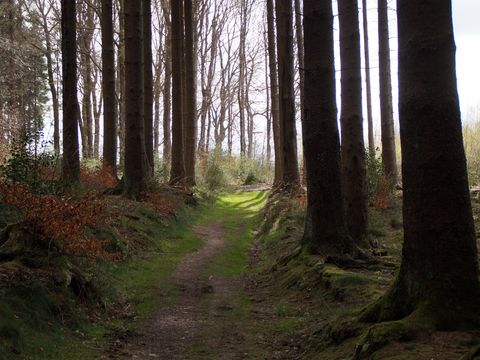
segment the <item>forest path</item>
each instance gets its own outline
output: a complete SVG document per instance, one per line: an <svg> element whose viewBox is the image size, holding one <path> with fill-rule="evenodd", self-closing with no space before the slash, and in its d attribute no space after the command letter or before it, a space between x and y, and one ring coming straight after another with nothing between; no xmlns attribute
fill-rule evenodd
<svg viewBox="0 0 480 360"><path fill-rule="evenodd" d="M254 216L264 203L266 192L238 192L222 197L214 204L205 209L204 216L191 228L204 242L203 246L197 251L186 256L179 265L172 276L174 284L170 302L159 293L159 301L165 304L139 328L117 339L103 358L118 359L226 359L264 359L263 345L255 337L254 321L250 319L249 300L244 291L244 279L242 275L247 263L247 254L253 239L253 228Z"/></svg>

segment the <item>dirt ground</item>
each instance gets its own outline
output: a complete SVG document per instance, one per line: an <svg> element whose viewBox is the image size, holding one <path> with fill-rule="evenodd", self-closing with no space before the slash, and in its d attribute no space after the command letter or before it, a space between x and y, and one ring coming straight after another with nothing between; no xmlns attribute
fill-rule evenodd
<svg viewBox="0 0 480 360"><path fill-rule="evenodd" d="M242 280L220 279L212 276L208 277L202 276L205 268L212 259L222 251L226 244L224 237L223 223L219 222L208 226L197 226L193 228L206 242L200 250L187 256L177 268L174 277L179 293L178 299L174 305L164 307L134 333L125 334L111 344L107 354L102 358L109 359L210 359L212 349L206 348L202 351L206 341L218 346L215 350L217 358L226 359L241 359L248 358L248 353L243 345L243 337L234 326L230 326L227 314L234 309L236 301L235 297L242 288ZM221 329L221 339L208 336L209 332L214 336L218 336Z"/></svg>

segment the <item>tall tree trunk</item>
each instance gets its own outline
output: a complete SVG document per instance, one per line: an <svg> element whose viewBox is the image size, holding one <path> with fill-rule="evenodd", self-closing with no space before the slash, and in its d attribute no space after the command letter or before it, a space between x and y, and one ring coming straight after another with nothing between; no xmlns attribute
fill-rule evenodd
<svg viewBox="0 0 480 360"><path fill-rule="evenodd" d="M357 0L338 0L338 6L340 30L341 84L341 114L340 118L342 146L342 175L344 187L346 221L350 236L359 244L363 244L366 240L368 224L368 219L365 152L363 130L362 97L361 57L358 6Z"/></svg>
<svg viewBox="0 0 480 360"><path fill-rule="evenodd" d="M148 172L148 167L145 149L144 128L144 116L143 45L142 10L142 3L136 0L124 0L125 38L125 84L127 96L125 106L125 153L124 194L129 197L137 199L146 188Z"/></svg>
<svg viewBox="0 0 480 360"><path fill-rule="evenodd" d="M154 170L153 129L153 69L152 46L152 19L151 0L142 0L143 12L143 41L144 75L144 124L145 148L147 160L147 164L152 175Z"/></svg>
<svg viewBox="0 0 480 360"><path fill-rule="evenodd" d="M182 60L183 56L182 47L183 40L182 17L183 0L171 1L171 38L172 60L172 148L171 163L170 184L177 184L182 183L185 179L184 137L183 118L183 106L182 102L183 98L182 75Z"/></svg>
<svg viewBox="0 0 480 360"><path fill-rule="evenodd" d="M280 185L283 174L281 156L281 151L280 124L279 105L278 82L277 62L276 55L275 17L274 0L267 0L267 18L268 48L269 64L270 88L273 133L275 160L275 168L274 185Z"/></svg>
<svg viewBox="0 0 480 360"><path fill-rule="evenodd" d="M293 25L293 5L291 1L276 0L277 31L278 72L279 88L280 110L280 128L281 146L280 153L283 172L282 185L286 192L297 191L300 185L297 152L297 142L295 108L294 75Z"/></svg>
<svg viewBox="0 0 480 360"><path fill-rule="evenodd" d="M344 212L344 205L341 182L340 147L337 120L334 57L334 45L332 3L330 1L304 0L305 60L305 83L304 152L306 163L308 198L307 213L303 242L312 252L325 256L333 254L340 255L351 251L352 246L351 241L347 234Z"/></svg>
<svg viewBox="0 0 480 360"><path fill-rule="evenodd" d="M397 171L395 141L395 134L393 116L392 94L391 73L389 35L388 16L388 7L387 0L378 0L378 22L379 44L379 68L380 90L381 124L382 158L383 166L385 175L394 183L397 181Z"/></svg>
<svg viewBox="0 0 480 360"><path fill-rule="evenodd" d="M245 157L247 155L246 126L246 120L245 111L247 106L245 97L246 87L246 44L247 22L247 7L246 0L240 0L240 19L239 62L239 75L238 98L240 129L240 148L241 156Z"/></svg>
<svg viewBox="0 0 480 360"><path fill-rule="evenodd" d="M102 35L102 87L104 107L104 127L103 150L103 160L106 165L110 167L116 177L117 141L116 127L117 115L115 85L115 67L114 44L113 9L112 0L102 0L102 15L101 19Z"/></svg>
<svg viewBox="0 0 480 360"><path fill-rule="evenodd" d="M60 107L58 95L54 77L54 64L52 56L53 50L52 52L51 33L48 26L47 20L47 16L44 14L42 14L42 27L44 32L46 49L45 55L47 62L47 71L49 87L52 99L52 106L54 122L54 133L53 135L54 153L58 157L60 154L60 136L59 131L60 115Z"/></svg>
<svg viewBox="0 0 480 360"><path fill-rule="evenodd" d="M185 89L186 93L185 100L185 164L186 186L195 186L195 158L197 138L196 89L196 69L194 37L194 21L192 0L184 0L185 32L185 62L186 78Z"/></svg>
<svg viewBox="0 0 480 360"><path fill-rule="evenodd" d="M63 99L63 149L62 178L65 183L69 184L74 183L79 181L80 171L79 148L78 139L78 108L79 106L77 96L77 62L76 55L77 51L76 30L76 8L74 0L62 0L61 6L62 14L62 47Z"/></svg>
<svg viewBox="0 0 480 360"><path fill-rule="evenodd" d="M172 82L172 26L170 10L167 5L162 2L166 33L165 34L165 68L163 92L163 157L166 164L171 164L172 143L171 136L171 102L172 98L171 94Z"/></svg>
<svg viewBox="0 0 480 360"><path fill-rule="evenodd" d="M301 0L295 0L295 18L296 38L298 55L299 77L300 106L301 116L301 122L303 125L304 119L304 84L305 80L304 69L304 63L305 59L304 50L304 40L302 20L302 15Z"/></svg>
<svg viewBox="0 0 480 360"><path fill-rule="evenodd" d="M455 68L455 43L453 33L451 1L419 2L415 0L397 1L399 45L399 79L400 129L402 152L404 199L403 213L404 219L404 244L402 262L397 279L388 293L363 314L364 321L387 321L405 318L410 319L420 326L429 325L441 330L452 330L468 328L477 328L480 321L480 289L476 240L471 207L462 134Z"/></svg>
<svg viewBox="0 0 480 360"><path fill-rule="evenodd" d="M368 134L368 140L369 156L375 156L376 149L375 146L374 132L372 110L371 78L370 67L369 37L368 26L368 21L367 0L362 0L363 23L364 37L364 46L365 68L366 95L367 114Z"/></svg>
<svg viewBox="0 0 480 360"><path fill-rule="evenodd" d="M127 93L125 85L125 27L124 4L125 0L118 0L119 6L119 40L118 59L120 96L119 107L118 128L119 150L119 165L124 168L125 160L125 136L126 114L126 95Z"/></svg>
<svg viewBox="0 0 480 360"><path fill-rule="evenodd" d="M264 45L265 49L264 54L265 81L266 101L266 121L267 125L266 140L266 162L268 166L270 166L272 153L271 152L272 118L271 102L271 98L270 94L271 88L268 69L268 39L267 30L268 29L264 28Z"/></svg>

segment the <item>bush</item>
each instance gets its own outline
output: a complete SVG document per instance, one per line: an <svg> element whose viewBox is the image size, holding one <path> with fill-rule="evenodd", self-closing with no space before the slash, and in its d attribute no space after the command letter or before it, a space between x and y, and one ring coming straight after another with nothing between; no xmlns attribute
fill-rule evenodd
<svg viewBox="0 0 480 360"><path fill-rule="evenodd" d="M367 181L367 188L369 197L372 197L376 193L378 188L384 177L382 161L380 156L377 156L377 153L372 154L369 152L366 153Z"/></svg>
<svg viewBox="0 0 480 360"><path fill-rule="evenodd" d="M225 174L222 168L219 163L213 160L208 163L206 169L204 177L204 182L209 191L214 191L223 189L227 184Z"/></svg>
<svg viewBox="0 0 480 360"><path fill-rule="evenodd" d="M56 180L56 159L54 155L50 153L44 153L38 154L35 148L35 135L25 135L20 138L13 141L9 155L5 161L0 167L0 173L3 178L13 182L22 183L28 186L35 194L52 194L57 191L58 183Z"/></svg>
<svg viewBox="0 0 480 360"><path fill-rule="evenodd" d="M87 162L83 162L80 169L80 180L87 190L101 192L107 189L115 187L117 183L117 179L114 175L111 167L99 161L93 162L90 160Z"/></svg>
<svg viewBox="0 0 480 360"><path fill-rule="evenodd" d="M34 242L53 244L63 253L96 258L118 258L120 254L104 252L104 247L108 242L98 240L90 235L89 231L92 227L102 225L105 220L105 207L98 195L87 195L76 198L69 196L35 195L26 184L4 181L0 185L1 200L3 204L11 206L19 210L24 223L34 230Z"/></svg>

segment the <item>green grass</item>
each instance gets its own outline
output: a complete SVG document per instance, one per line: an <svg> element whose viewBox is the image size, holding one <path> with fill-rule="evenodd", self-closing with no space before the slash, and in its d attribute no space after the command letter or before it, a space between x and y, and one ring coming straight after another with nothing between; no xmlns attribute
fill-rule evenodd
<svg viewBox="0 0 480 360"><path fill-rule="evenodd" d="M28 282L19 281L7 286L0 286L0 360L26 359L39 360L45 359L82 360L98 358L98 352L110 332L133 327L158 309L163 304L175 301L176 290L172 283L171 275L185 255L201 247L202 242L189 227L202 211L184 210L177 214L176 220L159 219L140 205L135 212L140 220L121 219L122 224L128 228L129 235L141 238L146 248L140 251L127 262L98 264L87 270L87 276L92 278L103 294L108 305L113 307L118 301L127 302L134 305L135 321L124 321L108 318L92 323L87 320L84 307L78 304L68 289L53 290L48 284L34 279ZM166 295L160 304L159 292L160 287Z"/></svg>
<svg viewBox="0 0 480 360"><path fill-rule="evenodd" d="M209 267L204 272L205 275L214 275L229 278L233 278L246 271L248 251L254 239L254 228L257 222L257 216L265 204L268 192L236 192L234 193L225 195L217 199L215 203L208 212L207 211L201 221L202 224L208 224L217 221L221 219L223 223L225 240L227 241L227 247L219 256L214 259Z"/></svg>
<svg viewBox="0 0 480 360"><path fill-rule="evenodd" d="M196 214L185 212L178 216L178 221L166 225L154 220L150 221L139 230L151 234L158 249L150 252L144 257L140 257L126 264L110 264L106 270L106 277L113 280L113 287L128 301L136 305L136 313L140 322L160 307L158 290L161 288L169 297L161 299L164 303L174 301L177 292L172 282L171 275L185 255L194 251L201 247L202 241L190 228L190 224L195 221ZM131 322L128 326L135 326Z"/></svg>
<svg viewBox="0 0 480 360"><path fill-rule="evenodd" d="M175 220L161 219L140 204L134 213L139 219L120 218L121 227L128 229L128 236L140 239L141 248L131 248L130 242L118 243L132 257L129 261L118 263L102 263L88 270L88 277L93 279L105 297L107 305L111 307L120 302L133 304L135 319L121 320L114 317L92 322L87 321L85 313L67 289L59 293L52 292L43 284L18 282L15 287L0 287L0 360L20 359L37 360L49 359L80 360L96 359L100 350L107 340L110 333L134 328L162 307L174 304L179 293L171 276L184 256L202 247L202 241L192 229L193 224L207 225L220 220L224 226L227 245L221 254L216 257L205 271L206 276L213 275L234 279L247 268L247 254L254 237L253 229L257 219L257 215L264 204L267 196L266 192L238 192L222 196L193 210L189 209L180 211ZM241 291L235 309L228 314L234 324L238 318L247 318L252 305ZM198 344L199 353L206 351Z"/></svg>

